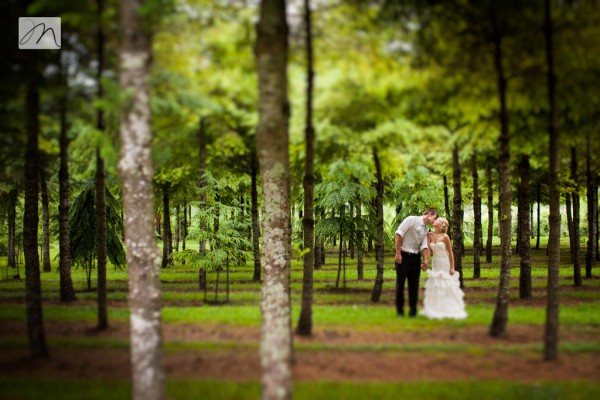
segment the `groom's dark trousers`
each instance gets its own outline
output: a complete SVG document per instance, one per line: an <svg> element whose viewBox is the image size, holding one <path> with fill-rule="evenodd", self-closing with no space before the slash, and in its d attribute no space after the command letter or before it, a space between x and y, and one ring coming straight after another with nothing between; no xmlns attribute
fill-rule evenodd
<svg viewBox="0 0 600 400"><path fill-rule="evenodd" d="M396 287L396 306L398 315L404 315L404 289L406 280L408 280L408 288L409 312L409 316L416 316L417 308L420 275L421 271L421 257L420 253L414 254L402 251L402 264L395 263L396 274L397 278Z"/></svg>

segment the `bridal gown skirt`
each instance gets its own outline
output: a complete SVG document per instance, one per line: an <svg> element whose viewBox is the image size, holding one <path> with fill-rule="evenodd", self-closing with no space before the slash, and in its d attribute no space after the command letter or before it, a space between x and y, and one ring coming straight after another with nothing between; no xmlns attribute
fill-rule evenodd
<svg viewBox="0 0 600 400"><path fill-rule="evenodd" d="M426 317L432 319L441 319L445 318L454 319L463 319L467 317L465 310L464 298L464 292L460 289L459 272L450 275L448 269L445 268L442 270L431 269L427 270L428 276L425 283L424 308L420 313Z"/></svg>

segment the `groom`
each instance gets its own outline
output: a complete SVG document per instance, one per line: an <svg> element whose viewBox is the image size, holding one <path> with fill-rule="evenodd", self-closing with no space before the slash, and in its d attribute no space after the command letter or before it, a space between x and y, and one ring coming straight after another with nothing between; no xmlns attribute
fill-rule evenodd
<svg viewBox="0 0 600 400"><path fill-rule="evenodd" d="M408 280L409 317L415 317L417 312L417 307L420 275L421 269L426 270L429 262L429 254L427 242L428 225L432 224L438 217L436 210L432 208L428 208L423 212L422 216L409 216L403 220L396 232L395 239L395 266L397 279L396 292L396 306L398 316L404 316L404 288L406 280ZM421 265L420 256L423 255L423 262Z"/></svg>

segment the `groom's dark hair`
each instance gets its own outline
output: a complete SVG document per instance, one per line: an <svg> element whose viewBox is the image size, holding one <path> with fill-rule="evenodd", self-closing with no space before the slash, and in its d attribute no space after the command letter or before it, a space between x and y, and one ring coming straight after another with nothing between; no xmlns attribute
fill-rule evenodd
<svg viewBox="0 0 600 400"><path fill-rule="evenodd" d="M428 208L424 210L422 215L434 214L436 218L440 216L438 215L437 211L433 208Z"/></svg>

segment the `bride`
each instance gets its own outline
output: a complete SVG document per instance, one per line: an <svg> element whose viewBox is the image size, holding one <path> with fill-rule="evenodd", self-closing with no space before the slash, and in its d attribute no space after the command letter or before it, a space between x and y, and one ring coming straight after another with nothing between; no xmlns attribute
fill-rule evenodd
<svg viewBox="0 0 600 400"><path fill-rule="evenodd" d="M463 299L465 293L460 289L459 276L459 272L454 271L454 258L450 239L446 233L448 228L448 221L444 218L438 218L433 224L435 231L428 234L427 238L430 254L433 252L433 258L432 269L427 270L428 276L425 285L424 307L421 314L431 319L440 319L444 318L459 319L463 319L467 316Z"/></svg>

